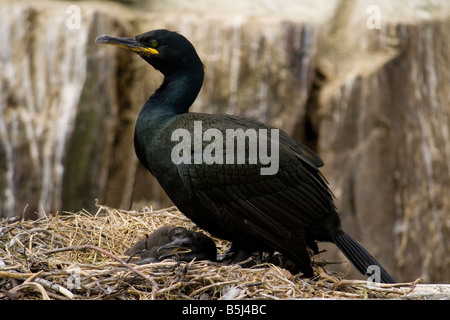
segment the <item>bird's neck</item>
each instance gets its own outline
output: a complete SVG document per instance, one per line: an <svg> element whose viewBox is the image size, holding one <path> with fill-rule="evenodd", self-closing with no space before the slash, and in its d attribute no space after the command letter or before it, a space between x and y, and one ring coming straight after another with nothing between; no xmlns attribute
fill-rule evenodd
<svg viewBox="0 0 450 320"><path fill-rule="evenodd" d="M203 69L201 73L186 73L175 76L165 76L164 80L160 87L149 98L142 108L138 117L135 128L135 138L134 142L136 154L142 163L150 170L150 166L146 159L147 149L153 145L161 132L166 126L171 121L177 116L188 112L190 107L196 98L202 85L203 79Z"/></svg>
<svg viewBox="0 0 450 320"><path fill-rule="evenodd" d="M144 106L142 112L154 112L158 114L177 115L187 113L195 100L201 88L203 81L203 73L186 73L176 74L169 76L165 76L162 84L150 97Z"/></svg>

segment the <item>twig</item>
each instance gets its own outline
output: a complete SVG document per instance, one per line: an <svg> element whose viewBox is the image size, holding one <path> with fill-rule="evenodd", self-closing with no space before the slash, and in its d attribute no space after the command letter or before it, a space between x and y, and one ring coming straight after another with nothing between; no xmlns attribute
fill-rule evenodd
<svg viewBox="0 0 450 320"><path fill-rule="evenodd" d="M41 294L43 298L43 300L50 300L50 298L45 289L41 284L34 282L26 282L14 287L10 290L8 291L13 292L17 292L24 288L26 288L30 287L34 289L37 289Z"/></svg>
<svg viewBox="0 0 450 320"><path fill-rule="evenodd" d="M333 284L333 290L337 290L341 287L351 286L355 286L372 290L372 291L376 291L384 293L389 293L404 294L402 288L406 287L410 287L414 288L422 279L417 279L416 281L408 283L376 283L363 280L341 280ZM396 290L396 288L400 288Z"/></svg>
<svg viewBox="0 0 450 320"><path fill-rule="evenodd" d="M19 279L26 279L34 275L34 273L22 273L16 272L0 271L0 278Z"/></svg>
<svg viewBox="0 0 450 320"><path fill-rule="evenodd" d="M70 291L62 286L55 283L53 283L47 280L42 278L36 277L34 280L34 282L38 283L47 288L59 293L72 300L74 298L74 294Z"/></svg>
<svg viewBox="0 0 450 320"><path fill-rule="evenodd" d="M83 251L89 249L97 251L113 259L140 276L152 284L152 300L156 300L156 295L159 289L158 285L154 279L133 267L115 255L103 249L93 245L81 245L79 246L73 246L61 248L56 249L43 252L43 254L48 255L61 252L70 251Z"/></svg>
<svg viewBox="0 0 450 320"><path fill-rule="evenodd" d="M217 287L232 284L242 282L242 279L234 279L236 280L232 280L220 282L216 282L206 286L200 287L200 288L195 290L189 294L190 297L194 297L195 295L214 287Z"/></svg>

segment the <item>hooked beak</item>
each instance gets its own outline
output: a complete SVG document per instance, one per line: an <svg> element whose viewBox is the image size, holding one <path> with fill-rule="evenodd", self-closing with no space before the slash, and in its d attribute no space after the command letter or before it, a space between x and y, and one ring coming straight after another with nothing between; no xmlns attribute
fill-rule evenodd
<svg viewBox="0 0 450 320"><path fill-rule="evenodd" d="M170 250L169 252L164 254L159 257L159 259L163 259L175 255L180 254L184 254L192 252L193 251L189 248L185 246L185 240L183 239L178 239L169 243L158 248L158 252L160 252L164 250Z"/></svg>
<svg viewBox="0 0 450 320"><path fill-rule="evenodd" d="M147 47L143 47L141 43L140 43L133 37L114 37L105 35L101 35L96 38L96 43L107 44L113 45L122 48L132 51L145 56L156 55L160 53L156 49Z"/></svg>

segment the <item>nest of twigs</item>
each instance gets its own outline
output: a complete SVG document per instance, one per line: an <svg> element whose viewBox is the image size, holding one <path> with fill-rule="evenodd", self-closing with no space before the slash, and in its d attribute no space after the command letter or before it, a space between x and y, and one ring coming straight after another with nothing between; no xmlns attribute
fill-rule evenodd
<svg viewBox="0 0 450 320"><path fill-rule="evenodd" d="M344 280L325 271L323 267L315 266L317 277L307 280L298 275L293 275L285 269L272 263L265 263L247 268L236 265L227 265L206 261L181 262L166 260L161 262L143 265L128 264L123 252L137 241L164 224L195 230L196 226L174 207L156 211L146 208L139 211L128 211L99 206L95 214L84 212L49 215L34 221L15 221L11 219L3 219L0 224L0 299L260 299L339 298L355 299L378 298L398 298L406 294L405 287L413 290L416 283L396 285L376 285L361 281ZM224 252L230 244L225 241L215 239L219 252Z"/></svg>

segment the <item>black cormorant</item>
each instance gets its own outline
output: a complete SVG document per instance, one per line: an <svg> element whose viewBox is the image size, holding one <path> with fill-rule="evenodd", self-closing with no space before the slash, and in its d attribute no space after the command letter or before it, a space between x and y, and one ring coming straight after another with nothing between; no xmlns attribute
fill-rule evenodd
<svg viewBox="0 0 450 320"><path fill-rule="evenodd" d="M236 252L247 251L278 251L290 258L306 277L314 276L307 247L318 253L317 241L333 242L362 274L372 275L378 269L380 282L394 283L393 279L385 270L361 245L342 230L339 215L334 203L334 199L325 179L319 170L323 163L319 156L281 131L276 135L272 128L257 121L230 115L188 113L189 109L201 89L204 77L204 67L193 45L183 36L178 33L160 29L129 38L122 38L103 35L97 38L95 42L113 45L133 51L165 76L162 84L149 98L140 111L135 128L134 146L138 159L155 177L178 209L200 227L215 236L231 241ZM276 142L270 152L277 152L276 173L262 174L262 170L268 165L262 161L253 162L246 156L246 162L210 161L218 159L216 154L226 150L225 140L218 139L218 134L226 135L228 129L234 132L253 129L260 133L273 132L265 145ZM180 148L180 133L188 132L193 136L191 149ZM247 156L254 146L249 143L244 145ZM200 142L195 137L199 130L202 138ZM208 148L210 158L202 158ZM190 157L185 157L185 151L191 151ZM181 152L183 162L179 159Z"/></svg>

